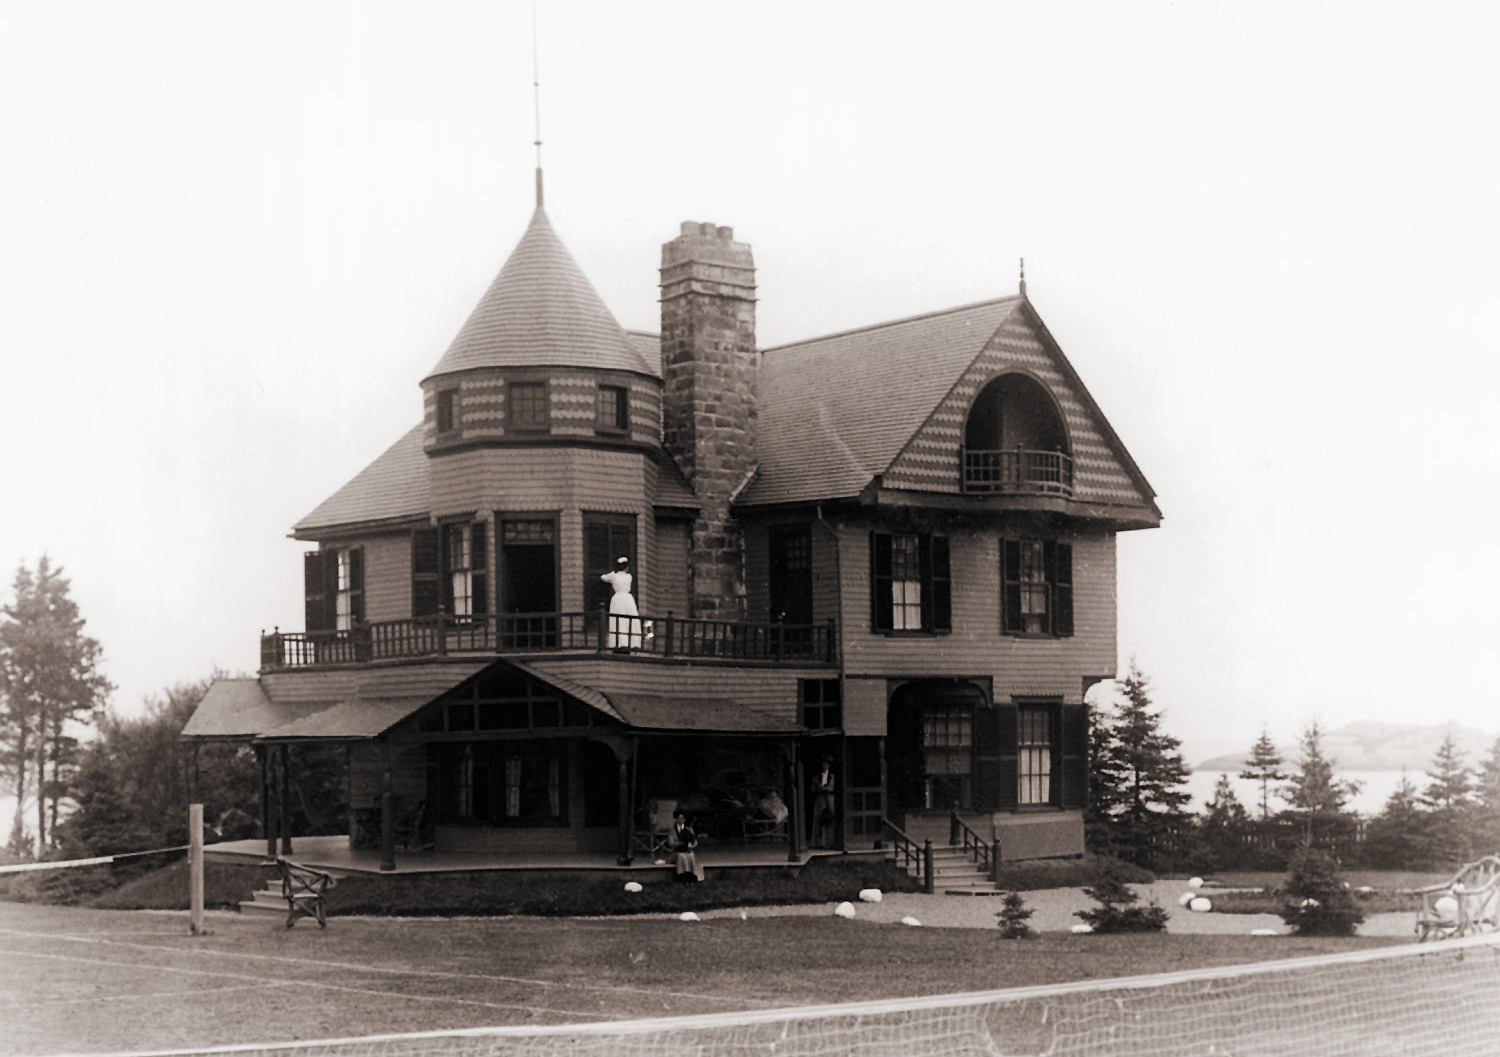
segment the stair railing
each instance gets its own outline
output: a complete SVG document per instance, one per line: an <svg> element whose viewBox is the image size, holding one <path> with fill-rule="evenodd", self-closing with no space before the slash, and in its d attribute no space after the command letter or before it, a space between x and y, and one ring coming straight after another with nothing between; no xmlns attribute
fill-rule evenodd
<svg viewBox="0 0 1500 1057"><path fill-rule="evenodd" d="M914 871L926 894L935 894L935 874L932 844L930 839L919 845L886 817L881 816L882 835L890 839L895 861L908 872Z"/></svg>
<svg viewBox="0 0 1500 1057"><path fill-rule="evenodd" d="M955 811L950 813L950 846L961 846L966 856L972 860L991 881L995 876L994 868L995 862L992 846L964 822Z"/></svg>

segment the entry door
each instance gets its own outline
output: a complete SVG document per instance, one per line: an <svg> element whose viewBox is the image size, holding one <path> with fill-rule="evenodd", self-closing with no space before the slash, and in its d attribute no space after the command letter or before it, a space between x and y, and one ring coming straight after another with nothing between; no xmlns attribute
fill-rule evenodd
<svg viewBox="0 0 1500 1057"><path fill-rule="evenodd" d="M887 749L888 777L893 808L902 812L973 810L984 798L976 784L976 730L985 694L974 684L935 680L906 683L894 693L889 704Z"/></svg>
<svg viewBox="0 0 1500 1057"><path fill-rule="evenodd" d="M552 518L517 519L502 520L500 561L502 618L501 629L502 641L514 648L557 646L557 627L555 614L559 611L557 587L556 523ZM511 614L529 614L524 618L515 618Z"/></svg>

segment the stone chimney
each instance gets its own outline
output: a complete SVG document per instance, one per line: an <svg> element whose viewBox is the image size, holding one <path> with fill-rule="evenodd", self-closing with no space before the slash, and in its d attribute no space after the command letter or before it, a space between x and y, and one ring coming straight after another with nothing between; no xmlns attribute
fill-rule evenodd
<svg viewBox="0 0 1500 1057"><path fill-rule="evenodd" d="M759 354L755 342L755 275L750 245L734 241L732 228L686 221L678 237L663 245L661 272L661 330L664 443L699 498L701 512L692 532L689 593L693 618L735 620L743 618L745 595L743 536L730 511L730 502L756 469L757 383Z"/></svg>

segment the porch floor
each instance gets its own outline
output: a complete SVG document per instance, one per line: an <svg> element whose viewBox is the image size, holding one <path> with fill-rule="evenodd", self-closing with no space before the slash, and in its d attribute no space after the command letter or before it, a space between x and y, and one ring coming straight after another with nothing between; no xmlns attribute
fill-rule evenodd
<svg viewBox="0 0 1500 1057"><path fill-rule="evenodd" d="M407 851L396 849L394 873L569 870L603 872L660 871L669 868L640 853L629 866L618 865L616 853L447 852L430 849ZM337 835L293 837L291 853L278 850L277 854L303 865L335 872L352 873L391 874L380 869L381 851L377 848L355 848L347 836ZM804 850L799 859L790 859L786 842L752 842L747 844L701 845L698 851L699 862L710 872L722 869L802 866L814 858L844 854L836 850ZM266 862L265 839L218 842L205 847L205 856L209 859Z"/></svg>

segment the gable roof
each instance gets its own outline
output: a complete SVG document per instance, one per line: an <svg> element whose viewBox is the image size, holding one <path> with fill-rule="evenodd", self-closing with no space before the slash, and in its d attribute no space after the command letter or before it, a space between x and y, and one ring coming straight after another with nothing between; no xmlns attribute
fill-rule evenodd
<svg viewBox="0 0 1500 1057"><path fill-rule="evenodd" d="M423 449L424 425L418 424L351 480L293 526L293 538L314 539L316 532L339 526L357 524L367 526L372 522L397 521L426 516L430 509L429 483L430 473L429 461Z"/></svg>
<svg viewBox="0 0 1500 1057"><path fill-rule="evenodd" d="M606 306L553 229L541 206L534 211L529 227L433 371L432 376L483 367L517 367L554 366L625 370L658 377L660 364L645 358Z"/></svg>
<svg viewBox="0 0 1500 1057"><path fill-rule="evenodd" d="M757 448L760 470L739 501L746 506L854 497L886 470L967 369L988 340L1023 301L1018 295L764 350L760 369Z"/></svg>

